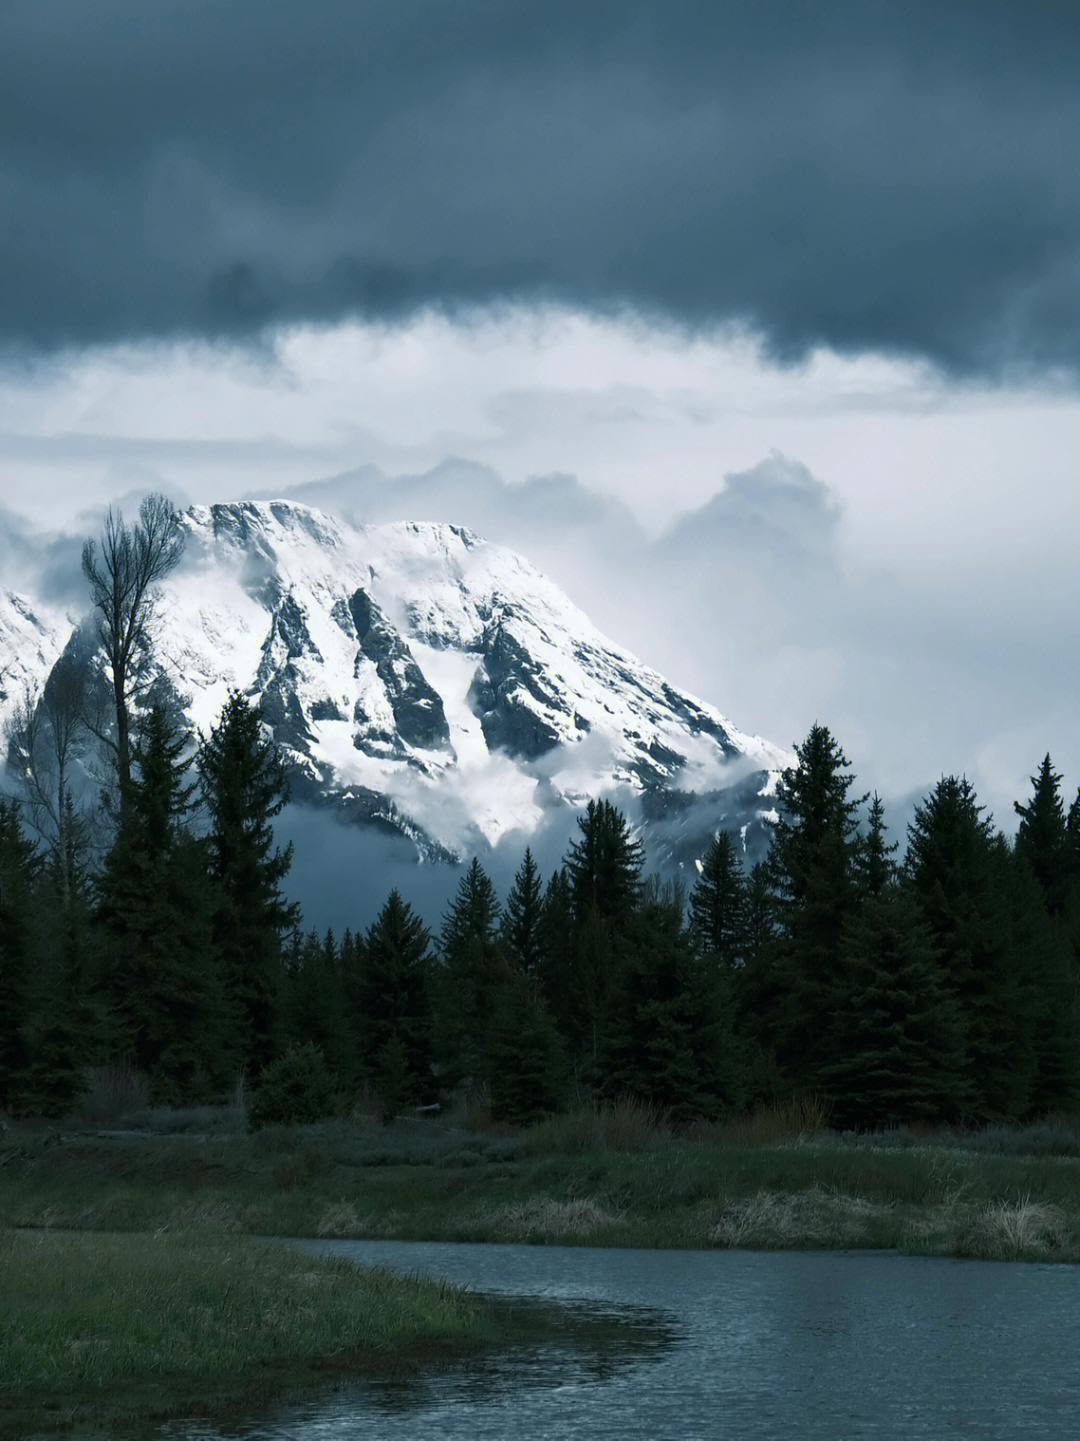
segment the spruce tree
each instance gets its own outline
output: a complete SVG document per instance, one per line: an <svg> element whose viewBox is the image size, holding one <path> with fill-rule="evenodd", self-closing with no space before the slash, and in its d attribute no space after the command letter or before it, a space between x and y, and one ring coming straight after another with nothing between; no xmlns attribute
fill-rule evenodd
<svg viewBox="0 0 1080 1441"><path fill-rule="evenodd" d="M422 1101L430 1092L432 1084L432 1016L430 936L419 919L394 889L369 930L361 952L356 981L357 1022L356 1034L357 1070L380 1097L385 1119L404 1104Z"/></svg>
<svg viewBox="0 0 1080 1441"><path fill-rule="evenodd" d="M1060 776L1053 767L1048 753L1032 779L1033 792L1029 804L1013 803L1020 820L1015 841L1015 852L1029 866L1042 891L1048 913L1057 919L1065 915L1070 899L1070 862L1066 818L1060 792Z"/></svg>
<svg viewBox="0 0 1080 1441"><path fill-rule="evenodd" d="M876 792L871 800L866 831L860 836L855 855L855 865L858 890L861 896L869 897L881 894L895 877L897 868L893 856L899 847L897 842L887 842L883 803Z"/></svg>
<svg viewBox="0 0 1080 1441"><path fill-rule="evenodd" d="M0 1111L12 1109L20 1092L23 1069L27 1060L27 1028L30 1018L34 894L39 872L38 861L32 845L23 833L16 806L11 802L0 799Z"/></svg>
<svg viewBox="0 0 1080 1441"><path fill-rule="evenodd" d="M508 957L521 971L530 976L537 975L541 964L544 891L540 872L528 847L507 898L500 930L501 938Z"/></svg>
<svg viewBox="0 0 1080 1441"><path fill-rule="evenodd" d="M540 922L540 948L538 976L539 989L560 1035L566 1040L574 1029L573 1001L573 985L575 952L572 898L569 878L561 867L552 874L544 894Z"/></svg>
<svg viewBox="0 0 1080 1441"><path fill-rule="evenodd" d="M967 778L949 777L940 780L911 822L905 868L941 963L943 984L956 1002L963 1041L962 1087L970 1120L1015 1120L1027 1112L1034 1072L1032 993L1021 974L1013 920L1013 859L1005 842L984 813Z"/></svg>
<svg viewBox="0 0 1080 1441"><path fill-rule="evenodd" d="M489 1072L489 1040L499 988L507 970L499 938L500 906L493 884L475 857L462 876L455 899L444 919L439 946L439 966L440 1058L450 1085L466 1081L476 1086L487 1079Z"/></svg>
<svg viewBox="0 0 1080 1441"><path fill-rule="evenodd" d="M101 996L108 1013L114 1056L149 1074L155 1097L177 1103L201 1099L226 1079L221 1057L228 1018L223 1015L213 939L213 916L208 847L187 829L195 787L187 778L192 758L190 738L176 727L161 700L155 700L140 721L133 750L133 767L124 794L125 821L107 855L99 882L97 915L102 959L99 969Z"/></svg>
<svg viewBox="0 0 1080 1441"><path fill-rule="evenodd" d="M643 903L627 938L624 962L612 991L602 1049L601 1086L610 1095L629 1095L660 1106L679 1118L716 1114L724 1101L730 1099L734 1081L734 1061L730 1033L724 1026L715 966L703 959L677 905L659 899Z"/></svg>
<svg viewBox="0 0 1080 1441"><path fill-rule="evenodd" d="M744 878L730 832L720 831L713 838L702 860L698 881L691 896L690 908L692 933L701 952L712 956L718 966L731 973L743 960L746 899Z"/></svg>
<svg viewBox="0 0 1080 1441"><path fill-rule="evenodd" d="M580 836L571 846L566 862L575 916L581 919L592 910L606 923L618 927L630 918L641 896L643 859L641 843L634 837L625 815L608 801L589 801L585 814L578 818Z"/></svg>
<svg viewBox="0 0 1080 1441"><path fill-rule="evenodd" d="M275 1054L275 1013L281 981L282 936L294 923L298 909L286 900L280 888L290 868L292 847L275 848L272 821L283 809L289 792L282 757L272 739L264 733L258 708L235 690L228 698L218 723L197 752L202 794L211 819L210 842L213 875L216 885L215 943L222 962L228 1002L238 1021L236 1063L255 1073Z"/></svg>
<svg viewBox="0 0 1080 1441"><path fill-rule="evenodd" d="M562 1002L571 1057L581 1074L594 1079L607 1019L608 1002L628 951L628 939L642 894L643 851L624 814L607 801L592 801L578 821L580 836L570 847L565 866L569 883L573 930L573 963L567 978L568 990Z"/></svg>
<svg viewBox="0 0 1080 1441"><path fill-rule="evenodd" d="M568 1069L565 1051L534 980L517 967L511 967L501 983L489 1044L489 1090L492 1119L524 1125L560 1108L565 1102L568 1084Z"/></svg>
<svg viewBox="0 0 1080 1441"><path fill-rule="evenodd" d="M1011 882L1012 962L1023 1010L1029 1014L1031 1079L1027 1110L1036 1116L1070 1109L1077 1099L1080 1053L1080 1022L1077 974L1064 918L1048 914L1045 891L1035 877L1028 857L1018 846L1014 849Z"/></svg>
<svg viewBox="0 0 1080 1441"><path fill-rule="evenodd" d="M952 1120L962 1113L966 1099L962 1076L961 1030L954 997L945 989L929 930L920 916L914 896L905 888L890 882L868 895L846 924L841 949L841 982L833 1024L834 1056L823 1069L822 1080L834 1125L860 1129Z"/></svg>
<svg viewBox="0 0 1080 1441"><path fill-rule="evenodd" d="M771 975L759 977L760 989L778 1004L773 1023L777 1055L789 1086L818 1089L834 1054L831 1024L839 979L841 938L858 896L856 861L858 842L856 815L860 802L848 797L853 781L846 756L826 727L814 725L803 744L795 748L799 764L783 772L777 791L779 813L768 862L775 930L764 963Z"/></svg>

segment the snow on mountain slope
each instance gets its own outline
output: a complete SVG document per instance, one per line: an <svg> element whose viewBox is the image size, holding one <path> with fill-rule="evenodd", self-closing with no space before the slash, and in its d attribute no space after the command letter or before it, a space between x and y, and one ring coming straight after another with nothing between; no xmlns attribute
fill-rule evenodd
<svg viewBox="0 0 1080 1441"><path fill-rule="evenodd" d="M399 524L353 527L297 503L273 502L194 507L180 518L188 538L182 563L162 588L157 607L155 654L174 696L195 728L209 730L233 687L261 700L263 714L289 759L294 798L330 806L341 815L410 836L423 856L459 856L511 833L529 836L552 814L604 793L639 794L666 816L684 813L695 796L739 792L741 825L765 809L770 775L791 762L790 756L759 738L742 735L716 709L673 688L661 676L603 637L562 592L517 554L447 524Z"/></svg>
<svg viewBox="0 0 1080 1441"><path fill-rule="evenodd" d="M27 695L34 696L38 694L64 646L67 631L39 609L12 592L0 589L0 743L5 735L19 706Z"/></svg>

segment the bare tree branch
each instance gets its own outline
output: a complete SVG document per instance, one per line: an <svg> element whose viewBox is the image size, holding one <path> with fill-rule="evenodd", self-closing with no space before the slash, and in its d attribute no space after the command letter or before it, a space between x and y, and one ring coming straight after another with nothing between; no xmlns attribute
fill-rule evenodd
<svg viewBox="0 0 1080 1441"><path fill-rule="evenodd" d="M162 495L150 495L141 502L138 523L126 527L121 514L109 508L98 547L92 540L85 543L81 561L99 617L99 633L111 675L116 733L115 744L121 820L130 781L131 758L131 700L149 670L154 587L176 567L182 553L185 538L173 505Z"/></svg>

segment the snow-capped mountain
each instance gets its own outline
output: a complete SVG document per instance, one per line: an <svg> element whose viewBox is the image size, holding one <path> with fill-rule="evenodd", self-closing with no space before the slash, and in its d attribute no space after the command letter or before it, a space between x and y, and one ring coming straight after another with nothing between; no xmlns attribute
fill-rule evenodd
<svg viewBox="0 0 1080 1441"><path fill-rule="evenodd" d="M404 524L351 527L298 503L272 502L195 507L181 517L187 540L183 562L163 586L157 603L155 654L165 681L194 728L209 730L232 687L256 697L289 761L294 799L332 807L342 818L391 828L413 839L421 856L457 857L513 834L528 838L555 812L604 794L640 796L646 828L653 822L672 853L700 827L700 801L709 796L708 821L760 826L778 770L792 759L774 745L738 732L716 709L671 687L661 676L603 637L561 591L517 554L450 525ZM86 626L69 644L86 648ZM40 642L43 672L53 657Z"/></svg>
<svg viewBox="0 0 1080 1441"><path fill-rule="evenodd" d="M18 594L0 588L0 739L6 734L18 709L28 697L33 698L39 695L47 677L63 649L69 630Z"/></svg>

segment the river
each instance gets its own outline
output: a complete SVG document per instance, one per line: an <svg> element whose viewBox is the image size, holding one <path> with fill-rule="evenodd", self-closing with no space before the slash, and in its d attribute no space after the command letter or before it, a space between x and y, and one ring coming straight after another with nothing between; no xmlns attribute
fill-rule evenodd
<svg viewBox="0 0 1080 1441"><path fill-rule="evenodd" d="M190 1421L167 1424L153 1433L170 1441L210 1441L243 1436L248 1441L375 1441L509 1438L632 1441L762 1438L1045 1438L1080 1438L1080 1268L960 1261L870 1253L685 1252L427 1243L299 1242L316 1251L451 1280L495 1295L566 1304L573 1319L570 1340L541 1335L509 1350L385 1380L370 1379L311 1393L267 1415L216 1427Z"/></svg>

